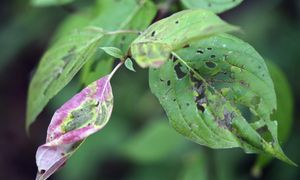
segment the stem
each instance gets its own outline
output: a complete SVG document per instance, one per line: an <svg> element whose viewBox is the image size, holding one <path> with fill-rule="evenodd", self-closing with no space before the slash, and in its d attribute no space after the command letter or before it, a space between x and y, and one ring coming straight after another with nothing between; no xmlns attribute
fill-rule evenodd
<svg viewBox="0 0 300 180"><path fill-rule="evenodd" d="M123 64L122 60L121 62L119 62L116 66L111 72L108 77L109 80L112 78L115 73Z"/></svg>

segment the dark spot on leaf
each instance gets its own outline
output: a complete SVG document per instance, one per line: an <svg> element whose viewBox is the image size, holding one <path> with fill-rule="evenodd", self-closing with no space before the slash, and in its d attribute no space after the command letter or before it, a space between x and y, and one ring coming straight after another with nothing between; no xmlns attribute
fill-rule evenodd
<svg viewBox="0 0 300 180"><path fill-rule="evenodd" d="M197 104L197 109L203 113L205 110L205 109L201 104Z"/></svg>
<svg viewBox="0 0 300 180"><path fill-rule="evenodd" d="M243 86L245 86L249 87L249 84L244 81L245 80L240 80L240 84Z"/></svg>
<svg viewBox="0 0 300 180"><path fill-rule="evenodd" d="M156 32L157 31L152 31L151 36L154 37Z"/></svg>
<svg viewBox="0 0 300 180"><path fill-rule="evenodd" d="M160 78L160 81L163 82L164 80Z"/></svg>
<svg viewBox="0 0 300 180"><path fill-rule="evenodd" d="M186 102L186 106L189 106L191 104L187 103Z"/></svg>
<svg viewBox="0 0 300 180"><path fill-rule="evenodd" d="M191 45L187 44L182 47L184 48L189 48L190 46Z"/></svg>
<svg viewBox="0 0 300 180"><path fill-rule="evenodd" d="M186 76L187 73L183 72L181 68L182 65L179 63L177 63L174 67L174 69L176 73L178 79L181 79Z"/></svg>
<svg viewBox="0 0 300 180"><path fill-rule="evenodd" d="M211 61L206 61L205 63L208 68L215 68L216 67L216 63L215 63Z"/></svg>
<svg viewBox="0 0 300 180"><path fill-rule="evenodd" d="M212 48L208 47L207 50L212 50Z"/></svg>
<svg viewBox="0 0 300 180"><path fill-rule="evenodd" d="M179 59L176 57L172 54L171 53L169 59L171 59L174 63Z"/></svg>
<svg viewBox="0 0 300 180"><path fill-rule="evenodd" d="M210 3L208 3L208 7L211 7L213 5Z"/></svg>
<svg viewBox="0 0 300 180"><path fill-rule="evenodd" d="M273 140L272 134L271 133L266 125L264 125L264 126L257 129L256 130L263 138L265 140L268 142L272 142Z"/></svg>
<svg viewBox="0 0 300 180"><path fill-rule="evenodd" d="M47 170L41 169L40 172L40 174L44 174L46 171Z"/></svg>
<svg viewBox="0 0 300 180"><path fill-rule="evenodd" d="M178 19L176 22L175 20L175 24L178 24L179 23Z"/></svg>
<svg viewBox="0 0 300 180"><path fill-rule="evenodd" d="M201 49L198 49L196 52L200 54L203 54L205 52Z"/></svg>
<svg viewBox="0 0 300 180"><path fill-rule="evenodd" d="M169 79L167 82L167 86L170 86L171 83Z"/></svg>
<svg viewBox="0 0 300 180"><path fill-rule="evenodd" d="M217 57L214 55L209 56L212 58L213 58Z"/></svg>
<svg viewBox="0 0 300 180"><path fill-rule="evenodd" d="M173 100L175 103L176 99L176 98L174 98Z"/></svg>

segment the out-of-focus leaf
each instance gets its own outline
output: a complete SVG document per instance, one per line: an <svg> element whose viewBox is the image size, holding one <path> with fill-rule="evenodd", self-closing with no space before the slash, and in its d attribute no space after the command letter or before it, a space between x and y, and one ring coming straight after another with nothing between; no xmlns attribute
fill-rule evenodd
<svg viewBox="0 0 300 180"><path fill-rule="evenodd" d="M158 67L164 63L169 57L172 51L177 50L186 46L193 41L213 35L218 33L232 31L238 29L235 27L230 25L223 21L217 16L213 13L208 10L187 10L176 13L171 16L161 20L157 22L152 25L145 31L133 42L131 46L131 50L132 56L141 67Z"/></svg>
<svg viewBox="0 0 300 180"><path fill-rule="evenodd" d="M27 104L26 125L27 129L51 98L55 95L70 81L86 62L92 57L96 50L98 46L100 39L104 36L103 32L91 29L85 28L87 29L77 30L69 35L64 37L56 42L43 56L36 72L30 84L29 89L28 100Z"/></svg>
<svg viewBox="0 0 300 180"><path fill-rule="evenodd" d="M65 180L68 179L97 179L101 178L100 173L106 170L105 168L99 168L99 164L101 167L103 162L107 157L115 157L118 153L118 149L128 135L129 125L126 120L120 117L116 116L115 109L114 114L111 118L110 122L101 130L101 133L96 133L85 140L84 144L76 151L76 155L69 159L67 164L60 171L55 174L55 179Z"/></svg>
<svg viewBox="0 0 300 180"><path fill-rule="evenodd" d="M2 47L0 50L1 57L0 58L0 72L6 68L12 61L16 59L15 57L18 56L22 49L23 49L30 43L34 41L39 42L38 40L45 38L45 35L49 35L59 18L57 17L62 15L58 13L54 15L48 15L51 13L47 10L42 11L38 10L29 10L31 11L18 12L20 13L6 23L1 23L0 34L0 47Z"/></svg>
<svg viewBox="0 0 300 180"><path fill-rule="evenodd" d="M54 43L65 36L67 36L75 30L78 29L80 29L89 25L93 19L95 15L92 13L92 9L87 9L80 11L70 15L65 18L59 25L52 39L52 43Z"/></svg>
<svg viewBox="0 0 300 180"><path fill-rule="evenodd" d="M36 161L38 169L37 179L41 180L46 179L59 169L81 144L85 138L98 131L105 126L109 119L113 108L113 96L110 84L110 75L102 78L94 82L77 94L56 111L48 128L47 135L46 144L40 146L37 151L36 156Z"/></svg>
<svg viewBox="0 0 300 180"><path fill-rule="evenodd" d="M208 169L207 171L208 164L205 157L204 158L204 153L201 152L203 151L197 151L195 152L189 153L184 156L183 163L183 168L179 175L179 180L193 180L191 179L200 180L208 180Z"/></svg>
<svg viewBox="0 0 300 180"><path fill-rule="evenodd" d="M243 0L205 0L181 0L181 1L186 8L192 9L199 8L206 9L212 11L216 13L221 13L235 7L239 5Z"/></svg>
<svg viewBox="0 0 300 180"><path fill-rule="evenodd" d="M127 58L124 63L125 67L131 71L135 72L135 69L134 69L132 60L129 58Z"/></svg>
<svg viewBox="0 0 300 180"><path fill-rule="evenodd" d="M142 131L138 133L133 137L129 139L124 146L123 153L130 158L138 162L147 163L151 163L161 161L182 146L185 140L184 138L179 135L169 127L167 122L165 119L161 119L161 120L153 122L147 126Z"/></svg>
<svg viewBox="0 0 300 180"><path fill-rule="evenodd" d="M34 6L51 6L60 5L64 5L72 2L75 0L31 0L31 4Z"/></svg>
<svg viewBox="0 0 300 180"><path fill-rule="evenodd" d="M119 48L113 47L100 47L100 49L101 49L105 52L111 56L115 58L122 59L124 55L124 54Z"/></svg>
<svg viewBox="0 0 300 180"><path fill-rule="evenodd" d="M190 44L190 46L177 52L165 65L158 69L150 69L150 86L151 90L158 98L163 107L166 111L172 125L177 131L193 141L212 148L227 148L240 147L249 153L256 153L265 152L281 160L294 165L294 163L286 157L282 151L277 138L277 121L271 121L270 116L276 108L276 97L273 84L266 66L261 56L248 44L232 36L224 34L224 35L215 36ZM254 122L247 121L247 115L241 110L247 110L256 117Z"/></svg>
<svg viewBox="0 0 300 180"><path fill-rule="evenodd" d="M277 120L279 128L278 131L278 136L279 142L283 143L284 142L286 141L290 133L293 120L293 98L290 86L287 79L281 70L276 65L271 62L268 62L267 64L272 79L273 79L278 105L278 110L273 113L275 114L272 114L271 118ZM259 155L257 160L252 170L252 174L257 177L261 175L262 168L263 168L272 160L272 156L263 155Z"/></svg>
<svg viewBox="0 0 300 180"><path fill-rule="evenodd" d="M93 25L104 28L111 31L116 30L136 30L140 31L143 30L150 24L156 13L156 7L151 1L147 0L138 1L128 0L117 1L107 0L98 0L97 11L102 13L98 16ZM87 84L93 81L99 77L99 73L101 70L101 66L98 65L103 60L113 59L107 55L104 51L99 50L94 58L85 65L81 74L81 82ZM132 34L122 34L124 35L113 36L106 38L104 38L100 45L102 47L107 47L111 46L116 47L120 49L124 52L127 52L130 44L138 35Z"/></svg>

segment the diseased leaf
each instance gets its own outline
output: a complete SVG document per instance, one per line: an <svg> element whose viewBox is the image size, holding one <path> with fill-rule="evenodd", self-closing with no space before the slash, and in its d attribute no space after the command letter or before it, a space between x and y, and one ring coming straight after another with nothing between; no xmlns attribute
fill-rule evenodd
<svg viewBox="0 0 300 180"><path fill-rule="evenodd" d="M269 154L290 164L296 165L285 156L280 147L277 137L277 121L271 121L270 116L276 108L276 97L272 81L267 68L261 56L248 44L232 36L223 34L225 35L214 36L191 44L187 48L180 50L164 65L160 69L150 69L150 87L152 91L158 98L163 107L166 111L172 125L178 132L195 142L213 148L226 148L241 147L248 153L257 153L264 152ZM250 116L252 113L255 117L254 121L250 122Z"/></svg>
<svg viewBox="0 0 300 180"><path fill-rule="evenodd" d="M199 8L206 9L212 11L216 13L221 13L235 7L236 6L237 6L244 0L181 0L181 1L186 8L192 9Z"/></svg>
<svg viewBox="0 0 300 180"><path fill-rule="evenodd" d="M124 55L124 54L119 48L113 47L100 47L100 49L101 49L105 52L111 56L115 58L122 59Z"/></svg>
<svg viewBox="0 0 300 180"><path fill-rule="evenodd" d="M135 69L134 69L132 60L129 58L127 58L124 63L125 67L131 71L135 72Z"/></svg>
<svg viewBox="0 0 300 180"><path fill-rule="evenodd" d="M57 40L50 49L43 57L35 74L30 84L27 104L26 125L27 130L30 125L35 119L52 97L56 95L74 76L88 60L105 60L106 70L102 66L103 63L100 61L94 64L94 61L87 65L83 74L85 74L82 79L88 79L85 82L91 83L102 75L103 73L111 70L112 57L106 56L102 56L106 53L96 47L110 44L113 36L102 37L103 35L99 29L101 28L84 28L80 26L86 26L87 20L91 17L78 18L83 20L79 23L71 24L71 26L77 29L68 32L70 28L61 28L64 30L58 32L58 36ZM89 26L104 27L108 30L119 30L124 28L137 29L144 26L147 26L156 12L155 7L152 3L146 0L139 3L135 1L128 0L120 1L103 0L99 1L99 8L96 12L100 13L90 20ZM120 46L126 42L135 37L133 36L125 40L121 37L116 39L123 39ZM107 16L114 15L114 21ZM100 38L106 41L101 44ZM136 24L126 23L128 22L136 22ZM68 19L65 23L69 24ZM100 66L102 70L98 70ZM128 16L128 19L123 19ZM98 53L100 51L103 53Z"/></svg>
<svg viewBox="0 0 300 180"><path fill-rule="evenodd" d="M86 138L92 134L98 131L105 126L109 119L110 118L113 106L113 96L110 82L110 75L102 78L94 82L77 94L56 111L48 128L47 135L46 144L40 146L37 151L36 156L36 161L38 168L37 180L42 180L46 179L60 168Z"/></svg>
<svg viewBox="0 0 300 180"><path fill-rule="evenodd" d="M273 119L277 120L279 128L278 131L278 138L280 143L284 143L287 139L289 136L292 127L293 117L293 97L290 85L289 84L287 79L282 71L273 63L269 61L268 60L267 65L272 79L274 83L275 90L277 98L278 109L271 115L271 119ZM261 175L262 168L263 168L272 160L272 156L263 155L259 155L255 164L252 170L252 174L257 177Z"/></svg>
<svg viewBox="0 0 300 180"><path fill-rule="evenodd" d="M156 7L151 1L147 0L142 0L138 1L128 0L117 1L107 0L98 0L97 8L97 12L101 12L93 24L94 26L103 27L108 30L132 30L141 31L148 27L154 17L156 13ZM104 52L100 50L98 50L94 58L85 65L81 74L81 80L84 84L88 84L93 81L99 77L99 73L102 69L99 63L104 59L113 59ZM122 34L115 36L106 37L100 42L100 47L107 47L111 46L116 47L122 50L122 52L127 52L129 47L132 42L138 35L136 34ZM109 17L115 17L113 18L107 18Z"/></svg>
<svg viewBox="0 0 300 180"><path fill-rule="evenodd" d="M72 2L75 0L31 0L31 4L35 6L51 6L60 5L64 5Z"/></svg>
<svg viewBox="0 0 300 180"><path fill-rule="evenodd" d="M141 67L158 67L164 63L169 57L171 52L179 49L186 46L191 42L203 38L219 33L237 30L237 28L226 23L213 13L209 11L198 9L200 10L187 10L176 13L171 16L161 20L153 24L145 31L133 42L131 46L131 50L132 56Z"/></svg>
<svg viewBox="0 0 300 180"><path fill-rule="evenodd" d="M27 129L51 98L55 95L70 81L86 62L92 57L96 50L100 41L104 34L100 31L89 28L84 29L75 31L71 34L60 39L45 53L40 62L37 71L32 79L30 84L29 89L26 119L26 125Z"/></svg>

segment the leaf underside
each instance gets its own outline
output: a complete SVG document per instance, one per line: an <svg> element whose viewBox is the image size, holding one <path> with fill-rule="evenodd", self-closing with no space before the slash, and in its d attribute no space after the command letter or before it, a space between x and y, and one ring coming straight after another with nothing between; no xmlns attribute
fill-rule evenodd
<svg viewBox="0 0 300 180"><path fill-rule="evenodd" d="M230 35L223 34L223 35L214 36L191 44L185 48L178 51L160 68L154 68L150 69L150 86L151 90L158 98L166 112L170 120L171 125L180 133L191 140L203 145L213 148L227 148L240 147L249 153L258 153L262 152L270 154L290 164L295 164L285 156L280 147L277 137L277 121L271 121L270 116L276 108L276 98L272 81L264 61L258 53L248 44ZM247 120L250 119L251 115L255 117L253 121Z"/></svg>

